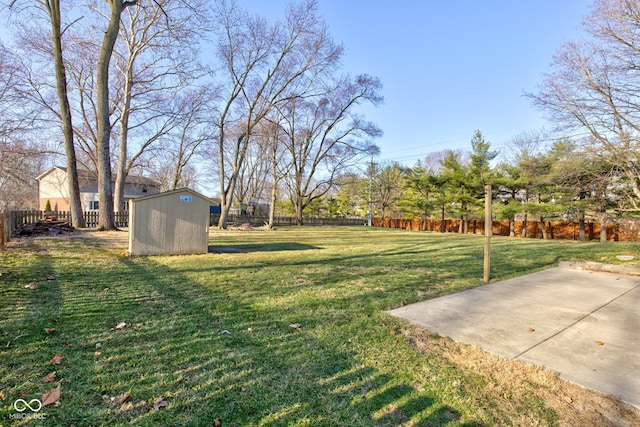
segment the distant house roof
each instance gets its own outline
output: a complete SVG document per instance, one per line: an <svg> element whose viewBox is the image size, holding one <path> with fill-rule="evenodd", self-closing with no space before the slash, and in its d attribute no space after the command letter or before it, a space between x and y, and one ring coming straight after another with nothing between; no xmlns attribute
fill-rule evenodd
<svg viewBox="0 0 640 427"><path fill-rule="evenodd" d="M134 185L160 187L161 185L160 183L152 179L142 176L132 175L128 175L126 178L125 183ZM82 169L78 169L78 173L79 179L89 181L97 181L97 176L94 172ZM44 177L56 169L61 171L67 174L67 168L59 166L54 166L49 169L41 174L35 178L39 181ZM112 175L112 182L115 182L115 175Z"/></svg>

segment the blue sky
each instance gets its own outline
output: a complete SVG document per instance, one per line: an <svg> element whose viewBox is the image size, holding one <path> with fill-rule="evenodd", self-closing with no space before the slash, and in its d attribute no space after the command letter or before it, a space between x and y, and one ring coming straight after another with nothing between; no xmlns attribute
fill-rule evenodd
<svg viewBox="0 0 640 427"><path fill-rule="evenodd" d="M438 0L318 0L321 14L327 23L335 40L345 45L344 69L353 74L366 73L380 77L384 86L385 104L375 109L366 109L366 116L383 128L384 136L376 141L381 149L380 161L397 160L410 166L428 153L447 149L469 149L474 130L479 129L494 148L501 149L516 135L550 126L524 96L523 92L535 92L550 64L554 54L565 42L584 37L579 25L591 8L592 0L460 0L456 1ZM239 0L249 10L272 18L283 17L287 0Z"/></svg>
<svg viewBox="0 0 640 427"><path fill-rule="evenodd" d="M377 108L367 108L362 111L384 131L384 136L376 141L381 150L379 161L398 161L410 166L431 152L449 149L469 149L474 130L479 129L495 149L502 149L516 135L550 126L524 96L524 92L535 92L550 64L554 54L565 42L584 37L579 25L591 8L592 0L395 0L318 0L320 10L335 40L345 46L344 69L353 74L366 73L379 77L384 85L385 104ZM289 0L238 0L246 9L273 19L282 19ZM0 28L0 39L5 37L4 28Z"/></svg>

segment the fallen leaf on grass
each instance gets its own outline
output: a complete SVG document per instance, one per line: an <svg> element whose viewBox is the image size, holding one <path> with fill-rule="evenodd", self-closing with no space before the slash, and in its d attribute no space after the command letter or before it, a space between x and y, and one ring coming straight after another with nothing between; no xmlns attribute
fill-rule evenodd
<svg viewBox="0 0 640 427"><path fill-rule="evenodd" d="M293 323L295 324L290 324L289 326L294 329L298 330L301 329L301 324L297 323Z"/></svg>
<svg viewBox="0 0 640 427"><path fill-rule="evenodd" d="M58 329L52 328L44 328L44 332L47 334L52 334L58 331L56 330Z"/></svg>
<svg viewBox="0 0 640 427"><path fill-rule="evenodd" d="M36 290L40 287L37 284L33 282L26 285L25 284L25 288L32 290Z"/></svg>
<svg viewBox="0 0 640 427"><path fill-rule="evenodd" d="M164 408L168 406L168 402L167 402L161 397L159 397L154 400L154 404L153 406L154 410L158 410L162 408Z"/></svg>
<svg viewBox="0 0 640 427"><path fill-rule="evenodd" d="M604 345L604 342L600 341L595 341L595 345L596 344L600 346Z"/></svg>
<svg viewBox="0 0 640 427"><path fill-rule="evenodd" d="M47 275L47 280L52 281L56 279L56 276L54 275Z"/></svg>
<svg viewBox="0 0 640 427"><path fill-rule="evenodd" d="M59 365L63 362L62 361L64 358L65 357L60 354L56 354L51 360L52 365L53 364Z"/></svg>
<svg viewBox="0 0 640 427"><path fill-rule="evenodd" d="M215 427L220 427L221 425L221 421L219 419L215 419L213 425Z"/></svg>
<svg viewBox="0 0 640 427"><path fill-rule="evenodd" d="M111 330L119 330L123 329L128 325L124 322L120 322Z"/></svg>
<svg viewBox="0 0 640 427"><path fill-rule="evenodd" d="M124 412L133 409L134 407L132 403L133 402L126 402L125 404L121 405L120 410L120 411Z"/></svg>
<svg viewBox="0 0 640 427"><path fill-rule="evenodd" d="M41 399L43 408L44 407L49 406L56 405L59 403L60 395L60 385L57 386L57 387L42 395L42 399Z"/></svg>
<svg viewBox="0 0 640 427"><path fill-rule="evenodd" d="M54 382L56 377L56 373L55 371L46 375L42 378L42 382L45 383L47 383Z"/></svg>
<svg viewBox="0 0 640 427"><path fill-rule="evenodd" d="M128 402L131 398L130 394L126 394L122 396L121 396L119 400L119 404L122 405Z"/></svg>
<svg viewBox="0 0 640 427"><path fill-rule="evenodd" d="M4 401L6 399L5 395L1 392L0 393L0 400Z"/></svg>

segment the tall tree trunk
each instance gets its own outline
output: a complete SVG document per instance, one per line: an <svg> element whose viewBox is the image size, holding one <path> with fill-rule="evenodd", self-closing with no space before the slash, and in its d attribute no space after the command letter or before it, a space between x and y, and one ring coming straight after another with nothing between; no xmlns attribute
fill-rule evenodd
<svg viewBox="0 0 640 427"><path fill-rule="evenodd" d="M585 214L583 211L579 219L579 241L583 242L586 241L585 230Z"/></svg>
<svg viewBox="0 0 640 427"><path fill-rule="evenodd" d="M51 0L47 5L51 21L55 63L56 83L63 129L66 162L71 220L74 227L85 227L80 196L79 182L73 132L71 112L68 97L66 72L63 59L61 36L61 20L59 0Z"/></svg>
<svg viewBox="0 0 640 427"><path fill-rule="evenodd" d="M272 188L270 200L269 216L267 225L269 229L273 228L275 214L277 195L278 176L277 165L277 126L276 128L276 133L272 142L271 158L272 172Z"/></svg>
<svg viewBox="0 0 640 427"><path fill-rule="evenodd" d="M114 202L114 212L120 212L124 207L124 192L127 172L128 150L128 136L130 112L132 94L132 90L131 86L133 81L132 68L131 63L127 68L127 74L125 80L125 88L124 101L120 121L119 145L119 149L117 171L115 183Z"/></svg>
<svg viewBox="0 0 640 427"><path fill-rule="evenodd" d="M302 197L298 196L296 196L294 200L294 211L295 225L300 226L304 225L303 212L304 207L304 203Z"/></svg>
<svg viewBox="0 0 640 427"><path fill-rule="evenodd" d="M515 216L514 218L513 216L509 218L509 237L515 237Z"/></svg>
<svg viewBox="0 0 640 427"><path fill-rule="evenodd" d="M105 230L115 230L115 224L111 166L110 151L110 143L111 129L109 109L109 66L115 43L118 35L121 15L124 6L132 3L126 3L122 0L108 0L111 11L109 23L104 35L97 68L97 83L96 87L97 97L97 120L98 144L97 148L98 168L99 215L98 222L98 229Z"/></svg>
<svg viewBox="0 0 640 427"><path fill-rule="evenodd" d="M250 135L248 131L238 137L236 143L236 157L234 160L234 170L229 178L227 187L225 189L225 185L224 152L224 147L220 141L220 172L221 204L221 213L218 224L218 229L226 229L229 212L233 201L235 189L239 173L247 151ZM221 141L223 141L224 134L221 134Z"/></svg>
<svg viewBox="0 0 640 427"><path fill-rule="evenodd" d="M607 216L604 212L600 217L600 241L602 242L606 242L607 240Z"/></svg>
<svg viewBox="0 0 640 427"><path fill-rule="evenodd" d="M441 209L441 216L440 231L441 233L445 233L446 232L445 213L445 205L443 202Z"/></svg>
<svg viewBox="0 0 640 427"><path fill-rule="evenodd" d="M522 238L526 238L527 234L527 223L528 215L525 211L522 225L521 236Z"/></svg>

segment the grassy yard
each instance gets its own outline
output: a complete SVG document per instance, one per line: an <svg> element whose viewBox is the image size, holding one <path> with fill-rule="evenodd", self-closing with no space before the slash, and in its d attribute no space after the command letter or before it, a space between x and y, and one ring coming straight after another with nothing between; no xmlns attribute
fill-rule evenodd
<svg viewBox="0 0 640 427"><path fill-rule="evenodd" d="M124 247L114 248L91 238L34 239L15 242L0 258L0 425L105 426L134 424L141 426L306 426L555 425L603 422L602 413L639 423L636 413L613 400L596 395L557 379L550 373L512 361L507 361L419 330L385 314L384 310L482 285L483 237L364 228L303 228L268 230L212 232L211 244L217 253L195 256L129 258L123 255ZM548 268L561 260L588 260L616 262L615 255L640 255L634 243L585 243L493 238L493 281ZM17 420L13 402L20 398L28 402L61 385L59 405L42 408L43 421ZM58 353L60 364L51 363ZM32 282L38 289L24 288Z"/></svg>

